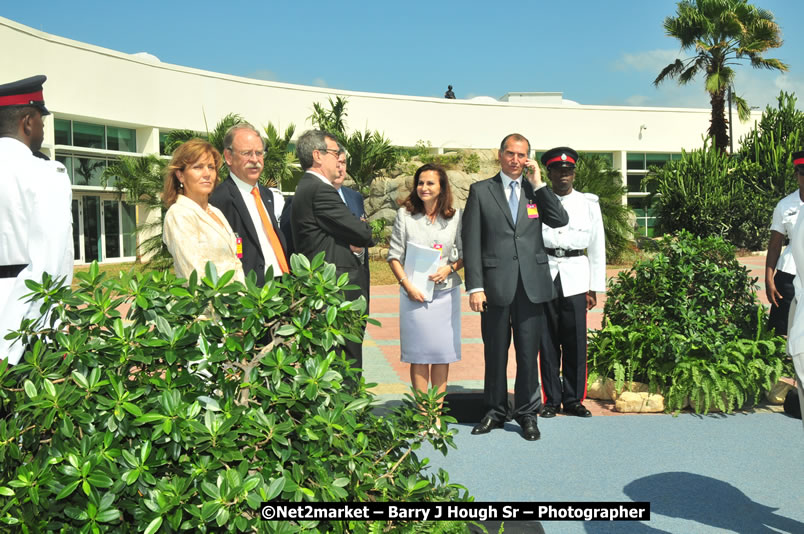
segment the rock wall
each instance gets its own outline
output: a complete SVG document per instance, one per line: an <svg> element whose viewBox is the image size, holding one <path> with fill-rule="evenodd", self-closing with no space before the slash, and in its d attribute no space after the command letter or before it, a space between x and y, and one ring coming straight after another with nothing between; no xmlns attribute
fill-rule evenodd
<svg viewBox="0 0 804 534"><path fill-rule="evenodd" d="M387 174L374 179L370 187L369 193L365 201L365 207L368 218L373 221L381 219L386 221L386 227L390 232L398 209L411 192L415 172L422 164L420 160L414 159L397 166ZM462 209L465 205L470 185L475 182L495 175L499 170L496 150L483 150L481 151L462 151L460 155L464 158L469 154L477 154L479 167L477 172L468 173L458 168L447 169L447 173L454 200L454 207ZM451 153L445 153L444 157L449 157ZM461 167L459 162L455 167Z"/></svg>

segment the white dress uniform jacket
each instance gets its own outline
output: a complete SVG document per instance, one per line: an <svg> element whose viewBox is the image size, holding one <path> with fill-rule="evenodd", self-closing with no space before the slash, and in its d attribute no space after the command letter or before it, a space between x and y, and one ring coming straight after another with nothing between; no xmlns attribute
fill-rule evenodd
<svg viewBox="0 0 804 534"><path fill-rule="evenodd" d="M800 404L804 411L804 304L802 304L804 297L804 289L801 284L804 279L804 218L799 217L790 234L790 244L789 248L795 261L796 275L794 282L796 293L796 298L790 309L790 326L788 334L788 353L792 356L795 372Z"/></svg>
<svg viewBox="0 0 804 534"><path fill-rule="evenodd" d="M788 238L791 237L793 228L797 221L801 209L804 204L801 199L799 189L780 200L777 204L773 212L770 230L775 231ZM784 248L777 262L776 269L789 274L796 275L796 266L795 261L791 252L790 246Z"/></svg>
<svg viewBox="0 0 804 534"><path fill-rule="evenodd" d="M244 282L245 278L241 262L236 255L236 237L223 213L209 203L208 208L224 225L219 224L194 201L179 193L176 202L167 211L163 225L163 240L174 259L175 275L188 279L193 270L197 270L199 279L205 275L206 263L210 261L214 264L219 275L232 270L236 271L233 280Z"/></svg>
<svg viewBox="0 0 804 534"><path fill-rule="evenodd" d="M10 364L18 364L26 348L17 340L13 342L2 338L11 331L18 330L23 319L35 319L39 317L40 302L26 303L22 297L30 292L24 282L29 279L40 282L45 271L56 279L65 277L65 284L71 284L73 272L72 195L70 182L66 169L61 163L36 158L25 144L13 138L5 137L0 139L0 265L26 265L15 278L0 278L0 359L6 358Z"/></svg>
<svg viewBox="0 0 804 534"><path fill-rule="evenodd" d="M545 248L569 250L587 250L587 255L558 258L548 254L550 271L553 281L560 273L562 290L565 297L592 291L600 292L606 290L605 237L600 208L597 195L574 190L566 196L557 196L570 219L567 225L557 228L542 225L543 237Z"/></svg>

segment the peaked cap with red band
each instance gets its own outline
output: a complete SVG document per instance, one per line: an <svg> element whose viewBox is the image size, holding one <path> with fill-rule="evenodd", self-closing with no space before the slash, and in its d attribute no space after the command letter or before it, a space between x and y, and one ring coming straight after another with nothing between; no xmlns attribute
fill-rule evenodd
<svg viewBox="0 0 804 534"><path fill-rule="evenodd" d="M804 166L804 151L793 152L792 157L794 167Z"/></svg>
<svg viewBox="0 0 804 534"><path fill-rule="evenodd" d="M49 115L50 113L45 106L42 86L46 80L46 76L42 75L38 75L9 83L0 85L0 107L15 106L34 106L41 110L42 115Z"/></svg>
<svg viewBox="0 0 804 534"><path fill-rule="evenodd" d="M568 147L558 147L549 150L541 156L541 162L548 169L555 166L575 168L578 158L578 153L574 150Z"/></svg>

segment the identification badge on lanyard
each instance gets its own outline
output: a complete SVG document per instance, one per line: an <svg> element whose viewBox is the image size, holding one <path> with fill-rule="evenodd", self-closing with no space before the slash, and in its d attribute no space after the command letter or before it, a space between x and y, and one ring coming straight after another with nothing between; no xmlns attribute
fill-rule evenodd
<svg viewBox="0 0 804 534"><path fill-rule="evenodd" d="M532 219L534 218L538 218L539 216L538 209L536 204L527 204L527 216Z"/></svg>
<svg viewBox="0 0 804 534"><path fill-rule="evenodd" d="M443 255L443 245L438 243L434 243L433 245L433 249L438 250L440 251L439 259L441 259Z"/></svg>
<svg viewBox="0 0 804 534"><path fill-rule="evenodd" d="M242 246L243 241L241 237L236 233L235 232L236 242L236 255L238 259L242 259L243 255L243 244Z"/></svg>

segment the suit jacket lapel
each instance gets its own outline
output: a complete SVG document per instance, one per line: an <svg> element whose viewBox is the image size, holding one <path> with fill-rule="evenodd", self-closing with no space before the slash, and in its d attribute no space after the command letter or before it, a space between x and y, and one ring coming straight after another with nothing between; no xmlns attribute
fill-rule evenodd
<svg viewBox="0 0 804 534"><path fill-rule="evenodd" d="M230 179L228 186L232 201L236 208L237 213L240 214L246 232L251 240L259 245L259 237L249 214L248 209L240 192L236 184Z"/></svg>
<svg viewBox="0 0 804 534"><path fill-rule="evenodd" d="M527 212L527 205L533 196L533 189L531 184L523 176L521 184L521 187L517 220L518 225L523 218L526 218Z"/></svg>
<svg viewBox="0 0 804 534"><path fill-rule="evenodd" d="M491 193L493 198L495 199L509 224L514 228L517 226L513 220L506 196L503 190L501 175L498 173L492 180ZM520 195L520 207L521 205L522 199L524 195ZM520 208L519 214L521 214L521 210Z"/></svg>

